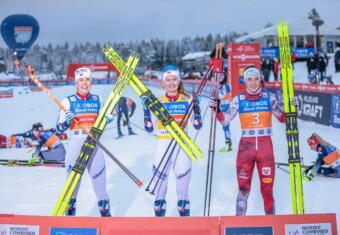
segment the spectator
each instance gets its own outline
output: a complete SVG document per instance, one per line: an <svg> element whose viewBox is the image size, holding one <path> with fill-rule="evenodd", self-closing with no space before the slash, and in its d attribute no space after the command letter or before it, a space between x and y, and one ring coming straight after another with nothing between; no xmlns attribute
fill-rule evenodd
<svg viewBox="0 0 340 235"><path fill-rule="evenodd" d="M335 70L336 74L338 72L340 72L340 43L338 43L334 53L334 60L335 66Z"/></svg>
<svg viewBox="0 0 340 235"><path fill-rule="evenodd" d="M269 82L270 73L272 70L272 63L270 59L270 58L267 57L263 59L261 63L261 70L264 77L265 82Z"/></svg>
<svg viewBox="0 0 340 235"><path fill-rule="evenodd" d="M274 62L273 68L274 80L277 81L278 81L278 76L280 69L280 63L279 59L275 57L273 60Z"/></svg>
<svg viewBox="0 0 340 235"><path fill-rule="evenodd" d="M316 75L317 66L317 62L315 57L313 53L312 52L309 54L309 58L307 60L307 65L308 75L310 75L312 71L314 71Z"/></svg>

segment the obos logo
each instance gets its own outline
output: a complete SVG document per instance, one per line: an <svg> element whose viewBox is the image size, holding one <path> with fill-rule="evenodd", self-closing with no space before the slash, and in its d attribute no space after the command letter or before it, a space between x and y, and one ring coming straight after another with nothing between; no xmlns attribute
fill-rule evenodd
<svg viewBox="0 0 340 235"><path fill-rule="evenodd" d="M89 107L93 108L97 108L99 106L95 103L85 103L84 102L83 107L88 108Z"/></svg>
<svg viewBox="0 0 340 235"><path fill-rule="evenodd" d="M334 113L336 114L340 113L340 98L336 96L334 96L332 104L333 104Z"/></svg>
<svg viewBox="0 0 340 235"><path fill-rule="evenodd" d="M246 108L249 107L250 107L250 103L246 101L242 101L241 104L241 106Z"/></svg>

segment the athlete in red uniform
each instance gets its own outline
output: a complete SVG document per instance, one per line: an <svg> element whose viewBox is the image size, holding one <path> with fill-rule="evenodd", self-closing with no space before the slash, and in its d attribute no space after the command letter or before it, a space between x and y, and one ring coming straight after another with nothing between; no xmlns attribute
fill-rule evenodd
<svg viewBox="0 0 340 235"><path fill-rule="evenodd" d="M250 194L253 171L256 163L260 181L261 191L264 202L264 210L266 215L270 215L275 214L275 207L273 193L273 188L275 172L275 164L271 137L272 133L272 114L281 122L285 122L284 114L274 95L262 89L262 83L261 74L258 68L254 66L249 66L244 71L244 78L246 89L244 93L239 94L233 98L230 107L226 113L218 112L217 117L220 122L224 125L228 125L233 118L239 113L240 122L241 122L242 135L240 140L236 162L237 172L237 177L239 190L236 202L236 215L240 216L246 214L247 206L247 199ZM215 101L211 104L215 107Z"/></svg>

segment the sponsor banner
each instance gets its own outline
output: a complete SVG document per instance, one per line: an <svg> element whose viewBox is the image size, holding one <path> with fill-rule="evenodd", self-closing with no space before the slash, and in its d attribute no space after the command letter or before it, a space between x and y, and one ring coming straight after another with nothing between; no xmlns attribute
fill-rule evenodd
<svg viewBox="0 0 340 235"><path fill-rule="evenodd" d="M24 225L6 224L0 224L0 234L3 235L39 235L39 226L31 225Z"/></svg>
<svg viewBox="0 0 340 235"><path fill-rule="evenodd" d="M273 57L279 58L279 48L277 47L273 47L271 48L261 48L261 58L268 57L275 58Z"/></svg>
<svg viewBox="0 0 340 235"><path fill-rule="evenodd" d="M225 227L224 232L225 235L255 235L253 234L260 235L273 235L273 227L269 226L263 227L250 227L246 226L248 227Z"/></svg>
<svg viewBox="0 0 340 235"><path fill-rule="evenodd" d="M331 126L338 128L340 128L340 94L336 94L338 95L332 95L331 102Z"/></svg>
<svg viewBox="0 0 340 235"><path fill-rule="evenodd" d="M75 70L81 67L87 67L93 72L100 72L105 71L109 72L113 71L113 74L115 78L117 78L119 74L119 72L112 63L108 62L106 63L71 63L68 65L68 69L67 73L66 80L73 80L74 82L74 74ZM91 75L94 77L94 74Z"/></svg>
<svg viewBox="0 0 340 235"><path fill-rule="evenodd" d="M249 66L254 65L260 68L261 61L260 54L260 45L257 43L244 44L240 43L232 43L228 45L228 56L229 54L228 61L228 77L229 85L231 85L231 94L232 98L245 90L244 80L243 73L244 69Z"/></svg>
<svg viewBox="0 0 340 235"><path fill-rule="evenodd" d="M14 96L13 91L9 91L3 92L0 91L0 98L13 98Z"/></svg>
<svg viewBox="0 0 340 235"><path fill-rule="evenodd" d="M331 94L300 91L296 91L294 95L298 98L297 115L299 119L310 121L325 125L330 125L331 111Z"/></svg>
<svg viewBox="0 0 340 235"><path fill-rule="evenodd" d="M297 48L291 47L291 51L295 51L296 55L296 58L299 59L308 58L310 53L316 54L315 53L315 49L311 47L312 48ZM270 48L261 48L261 57L273 57L280 58L279 48L277 47L272 47Z"/></svg>
<svg viewBox="0 0 340 235"><path fill-rule="evenodd" d="M285 235L310 235L332 235L332 232L331 223L315 223L313 224L285 224Z"/></svg>
<svg viewBox="0 0 340 235"><path fill-rule="evenodd" d="M51 227L49 235L74 235L78 234L85 235L97 235L98 233L97 228L67 228L55 227Z"/></svg>

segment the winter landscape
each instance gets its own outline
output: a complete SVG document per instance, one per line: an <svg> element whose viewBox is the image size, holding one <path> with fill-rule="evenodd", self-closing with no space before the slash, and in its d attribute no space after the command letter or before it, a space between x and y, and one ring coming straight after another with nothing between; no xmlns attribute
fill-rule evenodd
<svg viewBox="0 0 340 235"><path fill-rule="evenodd" d="M108 125L100 141L118 159L138 178L145 183L140 189L130 179L110 158L106 156L107 172L107 188L110 196L112 216L135 217L154 217L153 206L153 196L144 189L149 183L152 176L152 159L156 138L143 130L143 112L138 95L128 86L123 95L132 98L137 104L136 114L132 117L133 129L138 135L127 136L127 128L123 130L125 137L120 139L114 139L117 135L116 120ZM66 180L64 168L53 169L21 167L1 167L0 194L0 214L35 215L50 215L60 194ZM0 124L0 133L7 136L30 129L33 123L41 121L45 128L54 127L57 118L59 107L43 92L32 92L26 87L12 87L14 91L14 98L0 99ZM231 124L232 137L234 148L232 152L222 153L217 150L223 146L224 139L221 126L218 124L212 188L212 198L210 212L211 216L226 215L235 215L235 202L237 194L237 186L235 168L235 162L240 134L240 126L237 116ZM339 193L339 179L317 176L310 182L303 182L305 209L305 214L330 213L337 213L339 218L340 207L337 197ZM316 153L309 149L306 140L314 131L339 148L339 129L304 121L298 119L300 150L304 165L310 165L316 159ZM203 216L207 156L192 164L192 176L190 188L191 216ZM276 173L274 193L277 215L292 214L289 173L277 168ZM99 216L96 199L87 172L85 172L77 201L77 216ZM273 138L275 157L277 162L287 162L287 150L285 126L273 118L274 131ZM198 133L195 141L205 155L207 155L210 124L210 111L208 107L209 98L202 98L201 106L202 112L208 110L203 122L203 127ZM254 172L252 190L248 200L248 206L247 215L263 215L263 203L259 188L259 183L256 170ZM31 155L30 148L14 149L0 149L0 159L29 159ZM167 198L168 207L166 216L178 216L176 204L175 182L171 173ZM50 91L59 101L75 91L75 87L71 86L53 87ZM300 62L295 65L294 78L296 82L307 82L306 62ZM92 89L92 93L101 95L104 101L113 85L95 85ZM331 58L327 74L332 74L335 83L340 85L340 75L334 72L334 65ZM164 89L150 87L156 96L164 94ZM193 140L196 135L196 131L190 126L189 135ZM339 228L340 222L338 217L337 222Z"/></svg>

